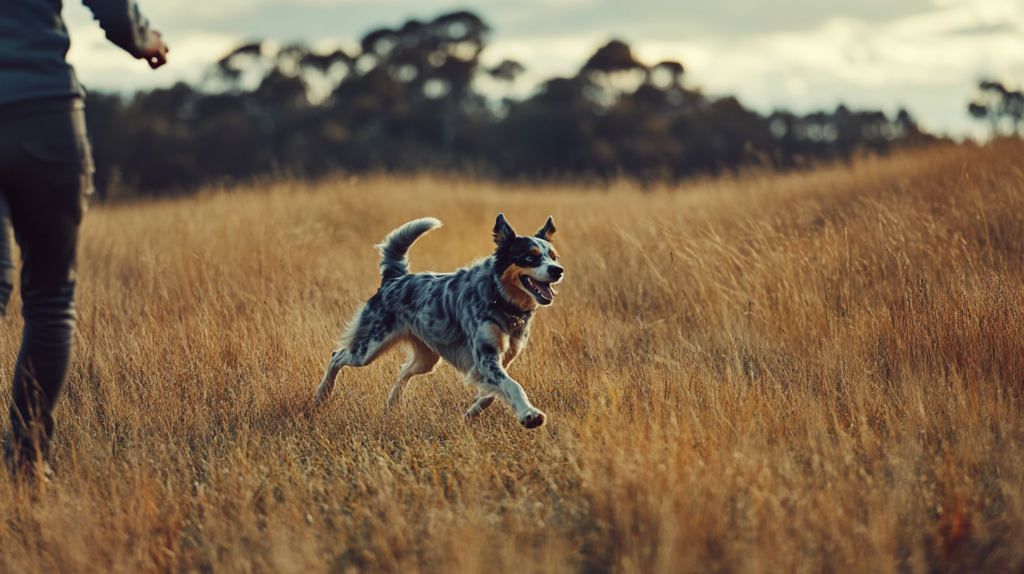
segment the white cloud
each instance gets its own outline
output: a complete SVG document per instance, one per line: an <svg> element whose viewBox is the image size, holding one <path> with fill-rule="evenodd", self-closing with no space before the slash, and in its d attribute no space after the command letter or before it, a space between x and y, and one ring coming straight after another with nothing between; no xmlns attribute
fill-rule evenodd
<svg viewBox="0 0 1024 574"><path fill-rule="evenodd" d="M879 22L839 16L844 3L837 3L837 16L809 30L752 35L728 41L720 39L667 41L624 36L640 60L652 64L662 60L678 60L686 66L686 82L711 94L735 94L746 104L763 111L782 106L797 110L833 106L842 100L849 105L892 109L905 104L931 128L966 133L972 125L963 110L975 84L982 76L1024 80L1024 4L1019 0L934 0L935 10ZM181 0L165 3L149 2L144 6L154 22L175 21L177 27L168 28L169 64L155 73L108 43L87 10L70 2L64 12L74 42L69 57L85 83L99 88L131 90L198 78L207 67L246 39L236 35L199 32L182 22L208 23L222 17L280 3L276 0ZM547 78L574 75L590 55L610 38L609 30L579 35L560 35L556 29L533 37L505 37L499 25L493 41L481 57L489 67L507 58L521 61L528 71L511 86L490 86L487 91L519 97L527 95ZM352 37L319 37L306 40L321 51L337 46L354 47ZM506 17L535 13L542 0L521 0L507 4ZM354 0L301 0L295 5L330 6L354 3ZM554 6L588 5L593 0L551 0ZM623 27L633 22L624 17Z"/></svg>
<svg viewBox="0 0 1024 574"><path fill-rule="evenodd" d="M930 14L908 17L880 25L836 17L812 32L771 34L728 45L709 43L638 42L634 48L641 58L648 61L670 58L682 60L692 75L711 88L717 90L734 88L757 76L777 76L793 73L810 74L867 88L907 85L945 85L987 69L994 73L1020 70L1024 65L1024 19L1005 2L989 2L1006 9L999 11L980 5L958 5ZM981 35L962 34L963 30L992 25L1004 26L1006 31Z"/></svg>
<svg viewBox="0 0 1024 574"><path fill-rule="evenodd" d="M942 0L936 10L878 24L850 18L834 18L812 31L764 34L733 43L713 42L635 42L632 47L640 60L651 63L670 58L685 64L687 82L714 94L736 94L744 103L762 111L783 107L798 110L833 107L841 102L858 107L882 108L890 112L901 106L907 106L929 130L967 135L975 128L964 111L979 78L1000 77L1011 81L1024 79L1024 13L1020 2L1001 0Z"/></svg>
<svg viewBox="0 0 1024 574"><path fill-rule="evenodd" d="M555 77L574 76L583 64L607 38L597 35L582 36L499 40L489 45L481 55L481 63L485 66L491 67L507 59L515 60L525 65L526 71L516 81L507 95L513 97L523 97L533 91L542 82Z"/></svg>
<svg viewBox="0 0 1024 574"><path fill-rule="evenodd" d="M144 2L143 8L146 14L155 22L172 23L190 19L195 22L214 20L235 16L249 12L262 7L282 4L281 0L176 0L172 2ZM288 4L298 6L338 6L352 3L356 0L289 0ZM383 4L388 4L387 0L376 0Z"/></svg>
<svg viewBox="0 0 1024 574"><path fill-rule="evenodd" d="M192 82L199 79L211 63L215 62L241 43L241 37L198 31L187 31L165 35L165 39L171 48L167 64L156 71L151 70L144 61L136 59L107 40L103 31L84 7L69 4L63 12L73 41L66 59L74 66L79 78L88 88L106 90L134 90L143 87L166 86L180 80Z"/></svg>

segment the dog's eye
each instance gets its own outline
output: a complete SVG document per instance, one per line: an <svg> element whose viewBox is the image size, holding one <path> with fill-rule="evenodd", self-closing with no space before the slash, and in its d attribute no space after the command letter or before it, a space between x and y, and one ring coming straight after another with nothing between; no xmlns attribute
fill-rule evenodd
<svg viewBox="0 0 1024 574"><path fill-rule="evenodd" d="M525 262L530 263L532 263L535 259L535 257L531 255L524 257Z"/></svg>

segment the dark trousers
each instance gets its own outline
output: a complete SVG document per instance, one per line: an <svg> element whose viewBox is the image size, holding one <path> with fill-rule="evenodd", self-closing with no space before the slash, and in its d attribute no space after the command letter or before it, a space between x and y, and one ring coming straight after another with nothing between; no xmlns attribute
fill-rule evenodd
<svg viewBox="0 0 1024 574"><path fill-rule="evenodd" d="M92 190L93 165L82 106L75 101L68 111L53 112L0 121L0 295L3 308L7 305L13 278L10 237L12 228L21 253L20 285L24 326L21 347L13 373L12 402L9 409L11 428L5 440L5 458L21 466L36 460L47 460L54 429L53 414L68 376L75 324L74 290L76 281L76 252L79 226Z"/></svg>

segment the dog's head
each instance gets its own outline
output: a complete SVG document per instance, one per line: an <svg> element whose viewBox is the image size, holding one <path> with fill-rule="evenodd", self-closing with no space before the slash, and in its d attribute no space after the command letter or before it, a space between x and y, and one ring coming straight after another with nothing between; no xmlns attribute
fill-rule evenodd
<svg viewBox="0 0 1024 574"><path fill-rule="evenodd" d="M552 217L548 218L544 226L533 236L519 236L505 219L503 214L498 214L493 233L497 247L494 255L496 264L495 269L508 299L525 310L531 309L537 305L551 305L556 294L551 286L562 280L564 270L558 261L558 254L550 243L556 230Z"/></svg>

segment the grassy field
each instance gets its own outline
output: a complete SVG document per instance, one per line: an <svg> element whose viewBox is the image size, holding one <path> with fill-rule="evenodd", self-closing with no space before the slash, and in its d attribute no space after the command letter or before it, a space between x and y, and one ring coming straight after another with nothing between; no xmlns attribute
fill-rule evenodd
<svg viewBox="0 0 1024 574"><path fill-rule="evenodd" d="M947 147L787 175L751 174L644 192L623 184L600 190L569 186L511 187L427 178L342 179L212 191L196 198L96 207L88 215L81 237L78 335L71 378L59 415L53 484L44 490L0 476L0 572L437 572L750 572L1021 572L1024 567L1024 200L1023 143L1003 142L987 148ZM529 348L510 369L549 421L536 432L522 429L507 406L494 407L469 425L461 420L474 395L449 365L412 382L399 413L385 416L386 397L405 355L396 351L364 369L344 369L326 408L311 409L313 393L344 323L379 284L375 243L401 223L430 214L447 225L423 238L410 253L413 270L449 271L491 252L490 228L500 210L521 233L534 232L551 213L560 229L554 243L568 272L555 305L540 312ZM0 332L0 373L12 370L21 326L17 302Z"/></svg>

